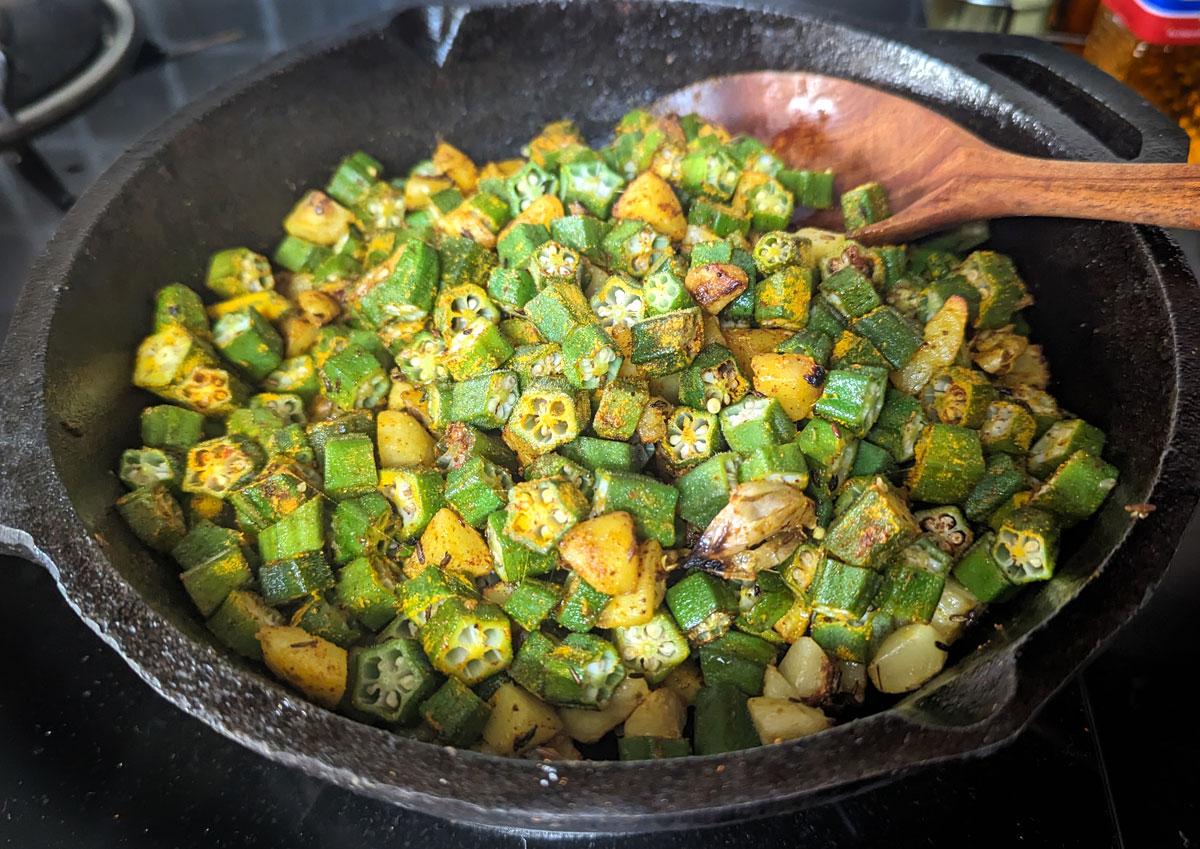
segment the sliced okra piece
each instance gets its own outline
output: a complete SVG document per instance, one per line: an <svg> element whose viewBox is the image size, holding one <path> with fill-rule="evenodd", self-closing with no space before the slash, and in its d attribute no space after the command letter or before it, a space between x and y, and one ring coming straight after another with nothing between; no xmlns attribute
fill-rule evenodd
<svg viewBox="0 0 1200 849"><path fill-rule="evenodd" d="M923 343L923 338L919 329L892 307L885 305L876 308L853 320L850 325L853 332L871 342L893 368L901 368L906 365Z"/></svg>
<svg viewBox="0 0 1200 849"><path fill-rule="evenodd" d="M816 613L842 615L857 618L865 613L878 591L881 581L880 575L874 569L851 565L827 558L823 561L808 590L809 602Z"/></svg>
<svg viewBox="0 0 1200 849"><path fill-rule="evenodd" d="M762 234L755 243L752 255L752 259L757 270L762 275L771 275L790 267L811 267L814 260L811 241L799 235L778 230Z"/></svg>
<svg viewBox="0 0 1200 849"><path fill-rule="evenodd" d="M118 473L122 482L131 490L161 482L176 490L183 478L183 467L178 455L174 452L152 447L143 447L136 449L128 449L122 452Z"/></svg>
<svg viewBox="0 0 1200 849"><path fill-rule="evenodd" d="M662 376L682 370L694 360L702 346L704 337L700 309L692 308L654 316L635 323L632 328L632 350L631 361L648 376Z"/></svg>
<svg viewBox="0 0 1200 849"><path fill-rule="evenodd" d="M481 528L489 515L505 506L508 489L512 486L512 479L507 470L480 457L473 457L458 468L450 471L446 476L445 498L459 513L468 524Z"/></svg>
<svg viewBox="0 0 1200 849"><path fill-rule="evenodd" d="M685 284L687 265L679 256L661 256L642 280L642 294L645 304L645 316L650 317L693 308L696 304Z"/></svg>
<svg viewBox="0 0 1200 849"><path fill-rule="evenodd" d="M688 757L693 753L690 740L684 739L665 738L646 736L628 736L618 737L618 758L622 761L654 760L667 758Z"/></svg>
<svg viewBox="0 0 1200 849"><path fill-rule="evenodd" d="M556 194L558 181L556 176L540 167L533 162L526 162L520 169L506 179L507 195L511 211L515 216L525 211L533 201L542 196Z"/></svg>
<svg viewBox="0 0 1200 849"><path fill-rule="evenodd" d="M448 425L440 436L436 446L437 457L436 464L439 470L446 471L459 467L472 457L478 456L514 472L517 466L517 458L513 453L500 439L473 426L456 422Z"/></svg>
<svg viewBox="0 0 1200 849"><path fill-rule="evenodd" d="M696 695L695 702L694 735L694 747L696 755L711 755L757 747L761 744L749 713L746 694L730 683L703 686Z"/></svg>
<svg viewBox="0 0 1200 849"><path fill-rule="evenodd" d="M1069 456L1058 468L1034 493L1028 505L1046 510L1060 517L1067 524L1073 524L1090 516L1098 510L1117 483L1118 470L1113 466L1081 449Z"/></svg>
<svg viewBox="0 0 1200 849"><path fill-rule="evenodd" d="M852 617L842 614L814 614L810 628L811 636L826 653L837 660L860 664L869 661L874 649L893 628L895 620L889 615L879 610L869 610L860 617Z"/></svg>
<svg viewBox="0 0 1200 849"><path fill-rule="evenodd" d="M731 206L698 197L692 204L688 211L688 224L705 228L720 238L725 238L736 233L744 236L748 234L751 223L750 217L742 214Z"/></svg>
<svg viewBox="0 0 1200 849"><path fill-rule="evenodd" d="M252 480L228 493L228 500L236 511L240 522L256 530L260 530L280 520L318 492L313 472L286 455L274 455Z"/></svg>
<svg viewBox="0 0 1200 849"><path fill-rule="evenodd" d="M755 292L754 320L761 327L801 330L807 323L810 303L816 281L816 272L811 266L789 265L770 274L759 280Z"/></svg>
<svg viewBox="0 0 1200 849"><path fill-rule="evenodd" d="M886 192L880 184L875 182L868 182L842 193L840 201L845 227L848 232L860 229L889 217L891 213Z"/></svg>
<svg viewBox="0 0 1200 849"><path fill-rule="evenodd" d="M881 612L890 616L899 624L908 624L916 622L928 623L936 610L945 585L945 575L935 573L919 567L896 562L885 571L874 604Z"/></svg>
<svg viewBox="0 0 1200 849"><path fill-rule="evenodd" d="M417 238L404 241L399 257L388 275L363 295L357 303L362 316L379 328L393 321L411 321L424 319L432 311L439 277L440 261L437 251Z"/></svg>
<svg viewBox="0 0 1200 849"><path fill-rule="evenodd" d="M1078 451L1083 451L1095 457L1100 457L1106 440L1101 430L1080 419L1066 419L1052 424L1042 436L1031 447L1027 461L1029 473L1040 479L1044 479L1053 473L1061 464Z"/></svg>
<svg viewBox="0 0 1200 849"><path fill-rule="evenodd" d="M717 453L723 443L718 416L706 411L679 405L668 419L665 437L657 446L663 460L673 470L681 472L697 465Z"/></svg>
<svg viewBox="0 0 1200 849"><path fill-rule="evenodd" d="M473 583L464 577L444 570L433 564L424 569L415 576L403 582L398 589L401 615L419 629L425 624L442 603L451 598L458 598L473 602L478 599L478 594Z"/></svg>
<svg viewBox="0 0 1200 849"><path fill-rule="evenodd" d="M219 526L206 519L194 524L187 533L171 550L171 554L182 570L186 570L205 563L234 548L239 548L243 542L243 535L235 530Z"/></svg>
<svg viewBox="0 0 1200 849"><path fill-rule="evenodd" d="M846 328L846 321L836 309L824 298L814 298L811 303L807 328L824 333L834 340L838 339Z"/></svg>
<svg viewBox="0 0 1200 849"><path fill-rule="evenodd" d="M1036 425L1035 436L1039 438L1056 422L1062 419L1063 415L1056 400L1044 390L1036 387L1023 384L1009 387L1009 393L1013 399L1021 403L1033 415Z"/></svg>
<svg viewBox="0 0 1200 849"><path fill-rule="evenodd" d="M226 420L226 435L244 435L264 447L270 434L281 428L282 424L278 417L269 410L243 408L233 411Z"/></svg>
<svg viewBox="0 0 1200 849"><path fill-rule="evenodd" d="M953 366L934 375L929 385L932 389L933 399L932 408L939 421L946 424L978 429L985 421L990 405L996 397L995 388L984 374L969 368Z"/></svg>
<svg viewBox="0 0 1200 849"><path fill-rule="evenodd" d="M262 382L262 387L271 392L294 394L305 399L310 399L320 391L321 387L318 370L313 357L307 353L286 359L270 374Z"/></svg>
<svg viewBox="0 0 1200 849"><path fill-rule="evenodd" d="M660 683L673 669L686 660L689 654L688 642L668 613L660 610L650 621L640 625L613 629L613 641L624 664L631 673L642 675L651 686Z"/></svg>
<svg viewBox="0 0 1200 849"><path fill-rule="evenodd" d="M721 410L719 416L721 433L731 449L741 453L749 453L768 446L791 442L797 435L796 426L777 400L756 395L751 395Z"/></svg>
<svg viewBox="0 0 1200 849"><path fill-rule="evenodd" d="M706 527L723 507L727 504L733 488L738 484L739 456L732 452L723 452L712 456L683 475L676 483L679 494L678 508L679 514L684 520L702 528Z"/></svg>
<svg viewBox="0 0 1200 849"><path fill-rule="evenodd" d="M523 391L536 379L563 377L564 367L562 349L559 344L550 342L525 345L516 348L513 357L507 362L507 367L517 372Z"/></svg>
<svg viewBox="0 0 1200 849"><path fill-rule="evenodd" d="M811 482L818 492L833 493L850 474L858 449L858 440L838 424L819 418L815 418L808 421L797 437L797 442L808 461Z"/></svg>
<svg viewBox="0 0 1200 849"><path fill-rule="evenodd" d="M259 553L264 561L280 560L309 552L322 550L325 542L325 529L323 500L319 497L314 497L300 505L275 523L263 529L258 536Z"/></svg>
<svg viewBox="0 0 1200 849"><path fill-rule="evenodd" d="M1037 424L1032 414L1020 403L1004 399L997 399L988 406L985 419L980 429L980 438L984 450L990 453L1007 453L1023 455L1028 451L1036 433Z"/></svg>
<svg viewBox="0 0 1200 849"><path fill-rule="evenodd" d="M729 349L717 344L710 344L703 347L691 365L686 368L680 378L679 399L682 404L712 412L720 412L722 408L741 400L750 388L749 382L742 373Z"/></svg>
<svg viewBox="0 0 1200 849"><path fill-rule="evenodd" d="M481 374L493 371L504 365L513 356L514 350L496 324L480 319L449 337L445 356L446 366L454 380L463 381Z"/></svg>
<svg viewBox="0 0 1200 849"><path fill-rule="evenodd" d="M950 298L956 295L962 297L967 304L969 317L972 321L977 317L979 302L979 292L958 274L949 274L931 282L921 290L918 296L918 318L927 323L947 302Z"/></svg>
<svg viewBox="0 0 1200 849"><path fill-rule="evenodd" d="M350 206L354 206L364 199L369 189L378 181L383 170L382 165L377 159L361 151L356 151L343 158L331 176L325 192L340 203Z"/></svg>
<svg viewBox="0 0 1200 849"><path fill-rule="evenodd" d="M607 218L618 193L625 184L625 179L611 168L597 155L589 152L559 166L559 196L564 204L578 203L597 218Z"/></svg>
<svg viewBox="0 0 1200 849"><path fill-rule="evenodd" d="M332 587L336 580L320 550L311 550L280 559L265 561L259 569L258 578L264 600L271 605L287 604Z"/></svg>
<svg viewBox="0 0 1200 849"><path fill-rule="evenodd" d="M267 434L262 444L268 456L279 455L288 457L305 466L314 466L316 462L316 455L308 439L303 425L297 424L291 424Z"/></svg>
<svg viewBox="0 0 1200 849"><path fill-rule="evenodd" d="M588 508L587 498L574 485L564 480L548 478L517 483L509 490L504 531L516 541L539 553L548 553L571 528L586 515Z"/></svg>
<svg viewBox="0 0 1200 849"><path fill-rule="evenodd" d="M485 285L491 270L499 261L494 253L470 238L455 236L444 236L438 246L440 281L442 291L464 284L471 284L480 287Z"/></svg>
<svg viewBox="0 0 1200 849"><path fill-rule="evenodd" d="M868 440L888 450L898 462L905 462L913 457L915 444L928 421L919 402L911 396L889 387L886 392L883 404L874 425L867 435Z"/></svg>
<svg viewBox="0 0 1200 849"><path fill-rule="evenodd" d="M749 594L744 588L740 603L740 612L734 624L739 631L756 636L773 644L787 641L783 633L797 640L801 634L795 634L787 620L791 618L793 609L800 601L782 581L778 576L770 572L762 572L758 582L750 587ZM762 581L761 575L770 575L773 579L770 583ZM780 632L775 628L784 619ZM808 608L800 602L807 615ZM807 627L807 618L803 624Z"/></svg>
<svg viewBox="0 0 1200 849"><path fill-rule="evenodd" d="M885 401L888 377L887 370L869 366L851 366L832 370L826 374L824 391L813 407L814 414L843 426L856 436L864 437L875 424Z"/></svg>
<svg viewBox="0 0 1200 849"><path fill-rule="evenodd" d="M752 189L748 197L747 210L751 215L753 227L756 231L763 232L787 227L794 211L795 202L792 193L777 180L771 179Z"/></svg>
<svg viewBox="0 0 1200 849"><path fill-rule="evenodd" d="M822 366L827 364L833 348L833 339L822 331L809 327L799 331L774 348L777 353L798 353L809 357Z"/></svg>
<svg viewBox="0 0 1200 849"><path fill-rule="evenodd" d="M338 575L337 588L337 599L364 625L372 631L378 631L394 619L399 609L399 602L396 592L399 574L395 565L387 559L360 557L342 567Z"/></svg>
<svg viewBox="0 0 1200 849"><path fill-rule="evenodd" d="M206 623L210 631L225 645L241 656L254 660L262 660L261 647L255 635L263 626L282 625L284 620L279 612L265 603L257 593L246 590L232 590Z"/></svg>
<svg viewBox="0 0 1200 849"><path fill-rule="evenodd" d="M550 238L593 262L604 263L605 259L604 239L610 228L609 223L588 215L571 215L557 218L549 224Z"/></svg>
<svg viewBox="0 0 1200 849"><path fill-rule="evenodd" d="M532 253L539 247L550 240L551 234L545 225L535 223L517 223L507 229L497 243L497 253L504 266L512 270L524 270Z"/></svg>
<svg viewBox="0 0 1200 849"><path fill-rule="evenodd" d="M498 510L489 516L486 523L486 537L489 549L492 555L497 575L505 582L520 585L530 577L548 574L558 567L557 558L553 553L539 553L533 551L509 535L504 529L507 513L503 510ZM533 630L527 627L514 614L514 618L527 630Z"/></svg>
<svg viewBox="0 0 1200 849"><path fill-rule="evenodd" d="M547 340L561 344L573 329L595 322L595 316L584 294L574 283L554 281L546 284L538 294L525 305L526 314Z"/></svg>
<svg viewBox="0 0 1200 849"><path fill-rule="evenodd" d="M834 342L830 358L830 365L834 368L840 368L852 365L860 365L884 368L890 368L890 364L882 354L869 340L856 334L849 330L845 330Z"/></svg>
<svg viewBox="0 0 1200 849"><path fill-rule="evenodd" d="M492 270L488 278L487 292L491 299L506 313L514 314L522 311L526 303L536 295L537 289L532 276L526 269L519 267L497 267Z"/></svg>
<svg viewBox="0 0 1200 849"><path fill-rule="evenodd" d="M439 739L452 746L466 747L476 742L481 736L493 709L461 681L451 678L443 683L441 687L420 705L421 713L427 725L434 730Z"/></svg>
<svg viewBox="0 0 1200 849"><path fill-rule="evenodd" d="M648 273L656 258L669 248L669 239L657 233L653 227L644 221L631 218L618 220L609 228L603 239L604 264L613 270L640 279Z"/></svg>
<svg viewBox="0 0 1200 849"><path fill-rule="evenodd" d="M849 473L853 476L872 476L882 475L889 478L897 469L896 461L887 450L865 440L860 440L854 462Z"/></svg>
<svg viewBox="0 0 1200 849"><path fill-rule="evenodd" d="M294 424L307 424L307 418L304 401L300 396L289 393L271 393L266 392L256 394L249 399L247 407L251 410L264 410L272 413L286 426Z"/></svg>
<svg viewBox="0 0 1200 849"><path fill-rule="evenodd" d="M802 543L787 562L780 567L779 574L781 579L798 598L807 600L813 582L825 562L830 559L827 550L822 546L811 543Z"/></svg>
<svg viewBox="0 0 1200 849"><path fill-rule="evenodd" d="M356 217L358 226L370 235L403 227L406 210L403 191L385 182L379 181L372 184L361 201L352 207Z"/></svg>
<svg viewBox="0 0 1200 849"><path fill-rule="evenodd" d="M391 724L408 725L417 718L421 706L438 688L440 679L424 655L416 640L402 638L393 638L375 645L359 648L351 656L350 704L356 709Z"/></svg>
<svg viewBox="0 0 1200 849"><path fill-rule="evenodd" d="M649 401L649 392L644 382L618 378L606 384L601 391L592 425L597 435L604 439L627 441L633 438L643 412Z"/></svg>
<svg viewBox="0 0 1200 849"><path fill-rule="evenodd" d="M559 453L564 457L595 473L602 469L626 472L637 472L644 466L647 456L644 448L629 443L586 436L581 436L559 448Z"/></svg>
<svg viewBox="0 0 1200 849"><path fill-rule="evenodd" d="M833 515L837 517L848 511L854 503L871 485L875 481L875 476L851 476L842 482L836 493L837 497L834 503Z"/></svg>
<svg viewBox="0 0 1200 849"><path fill-rule="evenodd" d="M337 436L351 434L359 434L366 435L374 439L376 432L374 412L368 410L341 411L329 418L310 423L306 428L309 441L320 463L324 463L325 447L329 440Z"/></svg>
<svg viewBox="0 0 1200 849"><path fill-rule="evenodd" d="M422 331L417 334L396 353L395 360L402 374L406 379L415 383L428 383L449 378L449 373L445 362L446 344L440 336L427 331Z"/></svg>
<svg viewBox="0 0 1200 849"><path fill-rule="evenodd" d="M390 537L393 516L392 509L387 500L378 493L368 493L359 497L340 501L331 516L330 529L333 556L336 563L343 564L365 556L382 554Z"/></svg>
<svg viewBox="0 0 1200 849"><path fill-rule="evenodd" d="M761 480L778 481L787 483L800 489L807 487L809 479L808 466L803 451L797 442L793 441L782 444L764 446L749 453L740 465L738 471L739 482Z"/></svg>
<svg viewBox="0 0 1200 849"><path fill-rule="evenodd" d="M746 695L752 696L761 694L765 667L774 661L776 653L774 645L759 637L737 631L731 631L720 638L700 647L698 653L705 686L732 685Z"/></svg>
<svg viewBox="0 0 1200 849"><path fill-rule="evenodd" d="M914 516L920 528L938 548L955 558L959 558L974 541L974 534L962 511L952 504L915 512Z"/></svg>
<svg viewBox="0 0 1200 849"><path fill-rule="evenodd" d="M512 640L509 620L500 608L490 604L453 596L444 600L431 615L421 632L422 644L430 661L436 669L468 685L472 685L508 667L512 660Z"/></svg>
<svg viewBox="0 0 1200 849"><path fill-rule="evenodd" d="M1000 565L993 554L996 537L993 532L987 531L979 537L954 568L953 577L979 601L984 603L1001 602L1011 599L1020 589L1012 580L1009 574Z"/></svg>
<svg viewBox="0 0 1200 849"><path fill-rule="evenodd" d="M559 705L600 708L607 704L617 686L625 677L626 671L614 646L606 640L592 634L569 634L560 645L546 655L542 665L542 694L548 702Z"/></svg>
<svg viewBox="0 0 1200 849"><path fill-rule="evenodd" d="M665 598L667 606L675 620L684 631L690 643L700 646L719 638L728 632L738 611L738 597L729 583L707 572L692 572L667 590Z"/></svg>
<svg viewBox="0 0 1200 849"><path fill-rule="evenodd" d="M833 170L827 169L821 171L800 169L796 170L784 168L776 173L776 179L794 194L796 205L812 209L825 209L833 206L834 178Z"/></svg>
<svg viewBox="0 0 1200 849"><path fill-rule="evenodd" d="M667 547L674 545L676 540L675 517L679 493L676 487L650 477L633 473L601 468L596 471L592 512L594 516L613 511L627 512L632 516L638 533Z"/></svg>
<svg viewBox="0 0 1200 849"><path fill-rule="evenodd" d="M116 503L117 510L138 539L154 550L165 552L175 547L184 537L187 531L183 510L166 485L160 483L134 490L119 498Z"/></svg>
<svg viewBox="0 0 1200 849"><path fill-rule="evenodd" d="M342 648L348 648L363 638L363 631L347 612L320 594L314 594L306 599L293 613L289 623L291 626L301 628L309 634L326 640Z"/></svg>
<svg viewBox="0 0 1200 849"><path fill-rule="evenodd" d="M527 577L517 584L503 605L503 610L525 631L536 631L551 615L561 600L562 591L560 585Z"/></svg>
<svg viewBox="0 0 1200 849"><path fill-rule="evenodd" d="M644 295L641 287L623 275L615 274L609 276L590 299L590 304L599 321L600 325L614 334L614 338L629 331L635 322L643 320L647 313Z"/></svg>
<svg viewBox="0 0 1200 849"><path fill-rule="evenodd" d="M264 461L263 451L252 439L239 435L230 435L196 443L188 452L182 484L183 492L211 495L223 499L232 491L248 483L258 472Z"/></svg>
<svg viewBox="0 0 1200 849"><path fill-rule="evenodd" d="M207 416L224 416L236 408L248 393L244 384L227 370L221 367L215 353L208 344L180 325L168 325L145 338L138 347L132 381L134 385Z"/></svg>
<svg viewBox="0 0 1200 849"><path fill-rule="evenodd" d="M324 488L326 493L336 499L356 497L375 490L380 483L375 458L375 447L370 437L362 434L348 434L331 437L324 447Z"/></svg>
<svg viewBox="0 0 1200 849"><path fill-rule="evenodd" d="M526 481L542 478L561 478L573 484L588 498L592 497L594 485L594 474L579 464L555 452L539 456L523 468L522 475Z"/></svg>
<svg viewBox="0 0 1200 849"><path fill-rule="evenodd" d="M522 454L533 457L548 453L576 438L580 431L575 399L569 387L548 379L537 379L529 383L518 399L505 429L506 438L520 447Z"/></svg>
<svg viewBox="0 0 1200 849"><path fill-rule="evenodd" d="M893 561L892 566L901 565L914 568L918 568L942 576L949 574L955 558L940 548L936 539L932 534L926 533L902 550Z"/></svg>
<svg viewBox="0 0 1200 849"><path fill-rule="evenodd" d="M219 251L211 256L206 277L206 286L212 291L222 298L231 298L250 293L274 289L275 284L267 258L245 247L237 247Z"/></svg>
<svg viewBox="0 0 1200 849"><path fill-rule="evenodd" d="M483 288L477 284L465 283L443 288L436 299L433 311L433 322L438 331L448 338L473 326L480 320L494 324L500 320L500 312Z"/></svg>
<svg viewBox="0 0 1200 849"><path fill-rule="evenodd" d="M1009 257L992 251L975 251L967 256L955 271L979 292L979 305L974 327L981 329L994 329L1002 327L1010 322L1016 310L1030 303L1026 288Z"/></svg>
<svg viewBox="0 0 1200 849"><path fill-rule="evenodd" d="M920 529L899 492L881 478L876 478L847 511L838 516L829 527L824 539L824 544L833 556L851 565L864 566L878 570L919 535Z"/></svg>
<svg viewBox="0 0 1200 849"><path fill-rule="evenodd" d="M180 453L185 452L203 438L204 416L197 412L173 405L164 404L145 408L140 415L140 430L142 442L145 446Z"/></svg>
<svg viewBox="0 0 1200 849"><path fill-rule="evenodd" d="M616 378L624 358L611 336L598 324L583 324L571 329L562 342L562 348L565 378L577 389L595 390Z"/></svg>
<svg viewBox="0 0 1200 849"><path fill-rule="evenodd" d="M325 394L341 408L346 410L358 408L373 409L382 405L386 400L391 383L387 373L376 357L371 353L355 344L351 344L325 361L320 370L320 378Z"/></svg>
<svg viewBox="0 0 1200 849"><path fill-rule="evenodd" d="M562 627L574 633L584 633L595 628L602 612L612 597L593 587L576 574L572 572L565 581L561 600L555 612L555 622Z"/></svg>
<svg viewBox="0 0 1200 849"><path fill-rule="evenodd" d="M998 526L990 554L1014 585L1047 580L1053 576L1057 560L1059 535L1059 523L1055 516L1044 510L1029 505L1013 511Z"/></svg>
<svg viewBox="0 0 1200 849"><path fill-rule="evenodd" d="M510 417L517 402L519 383L516 372L503 369L477 375L455 385L451 394L446 415L448 421L469 423L482 428L494 429L502 427Z"/></svg>
<svg viewBox="0 0 1200 849"><path fill-rule="evenodd" d="M964 502L984 473L986 468L978 432L962 427L936 423L925 427L914 447L914 466L909 470L906 482L912 498L917 501L952 504Z"/></svg>
<svg viewBox="0 0 1200 849"><path fill-rule="evenodd" d="M847 319L854 319L864 316L882 305L880 298L870 278L852 265L847 265L824 279L820 284L820 290L824 298L839 314Z"/></svg>
<svg viewBox="0 0 1200 849"><path fill-rule="evenodd" d="M995 454L988 458L986 471L963 502L963 512L970 521L979 522L986 520L990 515L1013 496L1027 487L1029 479L1010 454Z"/></svg>
<svg viewBox="0 0 1200 849"><path fill-rule="evenodd" d="M683 189L693 196L700 196L720 202L726 202L730 200L737 186L741 173L737 163L729 153L721 147L707 150L694 150L685 156L680 165L681 184Z"/></svg>
<svg viewBox="0 0 1200 849"><path fill-rule="evenodd" d="M383 468L379 475L379 490L395 507L399 520L398 535L400 539L411 540L420 536L432 518L445 504L443 479L437 472L418 469L405 469Z"/></svg>
<svg viewBox="0 0 1200 849"><path fill-rule="evenodd" d="M189 333L203 339L210 337L210 325L205 307L198 293L189 287L178 283L163 286L155 292L154 303L153 328L155 334L171 326L179 326Z"/></svg>

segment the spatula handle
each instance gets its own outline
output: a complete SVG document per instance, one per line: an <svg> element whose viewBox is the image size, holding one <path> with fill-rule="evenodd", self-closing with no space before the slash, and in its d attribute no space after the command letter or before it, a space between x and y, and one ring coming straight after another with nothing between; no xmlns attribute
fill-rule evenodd
<svg viewBox="0 0 1200 849"><path fill-rule="evenodd" d="M966 156L952 156L945 161L941 180L929 192L892 217L855 234L869 243L895 242L953 226L964 221L1011 216L1042 216L1107 220L1200 230L1200 165L1178 164L1126 164L1067 162L1020 156L999 151L974 149Z"/></svg>

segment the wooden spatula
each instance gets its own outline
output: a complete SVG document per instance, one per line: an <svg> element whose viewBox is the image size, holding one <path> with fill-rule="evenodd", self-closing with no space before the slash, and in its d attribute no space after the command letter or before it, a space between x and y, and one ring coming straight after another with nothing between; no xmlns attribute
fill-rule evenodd
<svg viewBox="0 0 1200 849"><path fill-rule="evenodd" d="M734 131L766 141L793 168L834 168L838 192L875 180L887 189L893 216L854 233L857 239L876 244L903 241L969 221L1008 216L1045 216L1111 220L1200 230L1200 164L1118 164L1059 161L1015 155L993 147L937 112L904 98L847 80L802 72L759 72L713 78L677 91L654 104L659 114L695 112ZM812 223L840 227L840 215L825 213Z"/></svg>

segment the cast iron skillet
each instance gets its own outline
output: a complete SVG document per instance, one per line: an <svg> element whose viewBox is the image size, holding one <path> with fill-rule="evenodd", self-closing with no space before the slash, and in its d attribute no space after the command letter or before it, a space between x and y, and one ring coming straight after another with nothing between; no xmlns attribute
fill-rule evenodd
<svg viewBox="0 0 1200 849"><path fill-rule="evenodd" d="M785 17L753 9L606 1L588 5L519 5L457 14L414 11L330 45L285 56L187 110L123 157L70 212L25 291L0 364L4 382L0 420L0 545L46 565L79 615L162 695L223 733L264 755L372 796L453 818L494 825L582 831L624 831L681 827L777 812L933 761L987 751L1014 736L1055 689L1135 612L1159 579L1197 500L1200 392L1193 355L1200 339L1200 298L1177 248L1161 232L1119 225L1055 221L1000 222L993 245L1015 255L1039 301L1030 318L1056 372L1055 391L1067 408L1105 428L1122 481L1099 516L1072 534L1059 575L996 614L984 646L894 708L801 741L729 755L651 763L587 762L544 765L419 744L313 706L217 648L182 593L173 569L144 552L111 510L121 486L110 472L122 448L136 443L136 413L148 399L128 386L132 350L147 329L151 290L173 280L197 284L210 251L236 243L269 249L285 213L302 188L321 185L339 155L362 146L395 170L423 156L440 133L482 158L507 155L548 120L570 113L597 140L626 109L707 76L747 69L806 69L854 78L914 97L949 114L992 142L1026 153L1078 158L1183 159L1182 136L1145 104L1081 62L1031 41L868 30L809 16ZM1122 505L1150 501L1159 509L1136 524Z"/></svg>

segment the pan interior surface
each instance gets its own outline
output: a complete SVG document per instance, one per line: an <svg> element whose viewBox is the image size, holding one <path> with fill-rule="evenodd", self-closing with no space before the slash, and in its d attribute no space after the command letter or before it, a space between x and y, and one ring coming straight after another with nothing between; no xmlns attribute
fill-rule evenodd
<svg viewBox="0 0 1200 849"><path fill-rule="evenodd" d="M51 321L45 367L46 432L55 467L83 528L102 544L107 564L59 563L67 594L91 572L114 569L133 592L103 625L153 684L206 721L260 751L357 790L452 817L496 824L585 830L683 826L775 810L778 803L1004 740L1020 723L970 735L1011 699L1043 700L1059 681L1025 692L1007 664L1011 646L1041 627L1089 583L1133 527L1123 504L1147 501L1174 433L1178 373L1171 308L1147 241L1133 227L1065 221L999 222L990 246L1013 256L1037 300L1030 314L1034 340L1043 343L1054 374L1051 390L1067 409L1107 431L1109 459L1121 469L1120 483L1099 515L1066 538L1059 575L993 615L988 644L895 711L866 718L810 740L714 759L641 765L568 763L559 770L570 782L550 792L539 785L539 767L416 744L310 706L218 649L181 590L174 567L145 553L110 506L122 489L112 471L123 448L137 443L137 413L150 399L129 385L133 350L149 328L151 292L172 281L199 287L210 253L237 244L268 253L281 234L280 221L303 189L323 186L332 165L349 150L369 150L394 174L424 156L442 136L481 161L519 149L545 122L568 116L596 143L626 110L702 78L741 70L795 69L847 76L898 91L939 108L994 144L1023 152L1065 155L1050 130L977 80L903 43L834 23L683 4L602 4L495 8L467 14L443 62L416 12L299 60L285 60L174 122L141 145L73 213L56 247L78 241L65 269ZM1133 609L1166 564L1174 539L1164 539L1111 559L1108 603ZM1083 627L1060 638L1057 651L1082 659L1094 637ZM571 44L603 45L600 60L584 61ZM1049 677L1060 673L1053 659L1029 667ZM1163 560L1140 580L1137 569L1154 557Z"/></svg>

